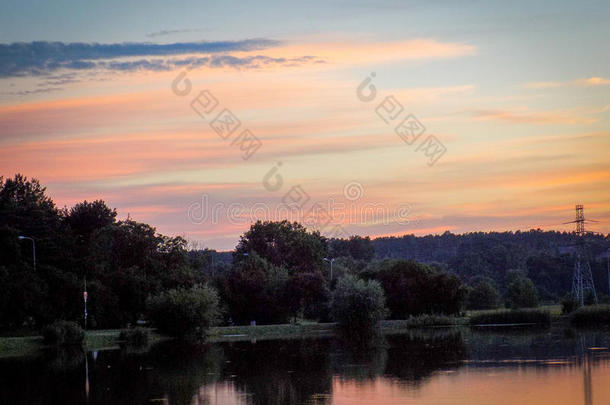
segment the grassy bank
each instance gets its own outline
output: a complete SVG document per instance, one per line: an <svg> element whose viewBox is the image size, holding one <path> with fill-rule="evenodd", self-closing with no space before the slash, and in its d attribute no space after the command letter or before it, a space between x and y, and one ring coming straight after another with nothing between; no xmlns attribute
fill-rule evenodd
<svg viewBox="0 0 610 405"><path fill-rule="evenodd" d="M610 326L610 305L597 305L593 306L589 306L580 308L570 314L570 321L572 325L579 327L606 327Z"/></svg>
<svg viewBox="0 0 610 405"><path fill-rule="evenodd" d="M43 341L41 336L24 336L22 337L0 337L0 358L5 357L24 356L36 353L43 345Z"/></svg>
<svg viewBox="0 0 610 405"><path fill-rule="evenodd" d="M35 354L42 349L48 347L41 336L17 336L15 337L0 337L0 358L5 357L26 356ZM120 347L120 343L119 336L122 329L111 329L105 330L86 331L83 346L88 350L93 350L97 351L102 350L115 349ZM168 338L158 334L152 329L148 329L149 333L149 345Z"/></svg>
<svg viewBox="0 0 610 405"><path fill-rule="evenodd" d="M469 317L469 323L472 325L524 325L530 324L543 325L547 326L551 324L551 315L550 311L543 309L520 309L518 310L500 310L485 312L480 312Z"/></svg>
<svg viewBox="0 0 610 405"><path fill-rule="evenodd" d="M224 326L210 328L207 341L212 343L219 342L283 339L292 339L325 337L334 336L336 323L305 323L270 325L246 326ZM384 320L379 325L382 334L396 334L403 333L410 329L422 327L463 325L467 323L466 318L458 318L435 316L421 316L403 320ZM41 337L37 336L23 336L21 337L0 337L0 357L28 355L46 347ZM107 330L86 331L84 346L89 350L103 350L120 348L119 336L122 329L111 329ZM149 343L154 343L167 338L156 333L153 329L149 329Z"/></svg>
<svg viewBox="0 0 610 405"><path fill-rule="evenodd" d="M413 317L405 320L385 320L379 323L380 332L385 335L407 333L418 329L422 330L426 328L443 328L460 326L475 325L537 324L548 325L553 318L553 322L560 320L559 316L552 315L548 307L542 309L509 311L511 310L472 311L467 317L454 317L435 315L425 315ZM225 342L282 339L293 339L323 337L332 336L335 332L336 325L332 323L303 322L292 324L248 326L228 326L214 327L209 330L208 342ZM22 336L20 337L0 337L0 357L29 355L45 347L43 340L38 336ZM89 350L102 350L118 348L121 343L119 339L120 329L86 331L84 346ZM150 345L167 338L158 334L152 329L148 329ZM610 319L610 307L604 306L607 315L606 322ZM588 312L577 318L582 320L586 316L590 316Z"/></svg>

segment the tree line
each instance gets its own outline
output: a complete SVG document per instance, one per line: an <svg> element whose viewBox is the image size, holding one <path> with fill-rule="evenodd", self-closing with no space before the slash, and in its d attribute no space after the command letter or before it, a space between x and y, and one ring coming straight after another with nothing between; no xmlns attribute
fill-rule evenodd
<svg viewBox="0 0 610 405"><path fill-rule="evenodd" d="M94 328L117 328L143 320L152 320L156 326L181 334L189 332L183 325L208 326L214 324L284 323L297 319L324 321L348 319L352 322L370 322L383 318L401 319L414 315L432 313L459 314L464 308L524 307L537 305L539 298L559 297L564 286L555 274L563 258L544 250L523 258L504 233L500 241L479 234L375 239L356 236L347 239L329 239L294 222L280 221L256 222L243 234L232 253L190 249L185 238L160 235L152 226L129 219L117 221L116 212L101 200L81 202L70 208L58 208L37 180L17 175L8 179L0 178L0 328L40 327L59 319L84 323L83 290L88 290L88 326ZM514 234L516 238L546 240L540 232L532 231L526 235ZM36 267L33 261L33 244L19 236L33 237L36 244ZM436 243L439 253L429 248Z"/></svg>

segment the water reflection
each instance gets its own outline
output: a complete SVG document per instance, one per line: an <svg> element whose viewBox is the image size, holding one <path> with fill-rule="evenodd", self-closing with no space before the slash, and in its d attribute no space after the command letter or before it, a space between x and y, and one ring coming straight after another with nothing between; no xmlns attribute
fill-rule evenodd
<svg viewBox="0 0 610 405"><path fill-rule="evenodd" d="M355 342L341 338L246 342L194 346L165 341L146 352L127 349L85 353L80 349L46 351L41 357L0 359L0 403L15 404L178 404L325 404L404 403L405 399L424 404L456 403L461 404L538 404L542 403L594 405L610 402L610 360L607 348L610 340L608 333L598 332L579 333L568 330L494 330L439 329L435 330L416 330L408 334L380 337L368 342Z"/></svg>

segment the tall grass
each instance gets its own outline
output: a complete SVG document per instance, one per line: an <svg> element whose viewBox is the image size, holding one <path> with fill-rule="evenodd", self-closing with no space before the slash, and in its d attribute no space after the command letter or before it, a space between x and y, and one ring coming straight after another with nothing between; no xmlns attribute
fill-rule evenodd
<svg viewBox="0 0 610 405"><path fill-rule="evenodd" d="M473 315L470 318L470 325L509 324L531 324L550 325L551 321L551 314L549 310L535 309L520 309L516 310L507 310L484 312Z"/></svg>
<svg viewBox="0 0 610 405"><path fill-rule="evenodd" d="M422 315L414 316L410 316L406 321L407 326L412 328L415 327L441 326L445 326L456 325L460 324L460 320L454 316L450 316L433 314L424 314Z"/></svg>
<svg viewBox="0 0 610 405"><path fill-rule="evenodd" d="M578 309L570 314L570 321L574 326L585 327L589 327L610 326L610 305L597 305L593 306L586 306Z"/></svg>

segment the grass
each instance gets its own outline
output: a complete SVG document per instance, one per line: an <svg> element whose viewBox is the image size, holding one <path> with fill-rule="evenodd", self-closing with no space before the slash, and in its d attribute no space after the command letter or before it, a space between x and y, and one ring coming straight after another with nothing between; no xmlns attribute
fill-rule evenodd
<svg viewBox="0 0 610 405"><path fill-rule="evenodd" d="M413 316L409 317L406 321L408 327L419 327L442 326L454 326L466 323L465 319L452 316L429 314L423 314L425 315Z"/></svg>
<svg viewBox="0 0 610 405"><path fill-rule="evenodd" d="M42 336L14 336L12 337L0 337L0 358L5 357L16 357L25 356L37 353L40 350L50 346L44 342ZM83 345L88 350L106 350L119 348L121 329L110 329L106 330L94 330L86 331ZM152 329L147 329L149 337L149 343L154 343L168 338L158 334Z"/></svg>
<svg viewBox="0 0 610 405"><path fill-rule="evenodd" d="M593 306L588 306L582 307L574 311L570 315L570 321L572 325L579 327L605 327L610 326L610 305L595 305Z"/></svg>
<svg viewBox="0 0 610 405"><path fill-rule="evenodd" d="M137 327L135 328L123 329L118 336L118 340L123 342L127 345L140 347L147 346L149 341L149 330L141 327Z"/></svg>
<svg viewBox="0 0 610 405"><path fill-rule="evenodd" d="M24 336L22 337L0 337L0 358L6 357L25 356L35 354L40 348L44 346L42 336Z"/></svg>
<svg viewBox="0 0 610 405"><path fill-rule="evenodd" d="M535 309L544 310L550 312L552 317L557 317L562 315L562 309L560 304L553 304L549 305L541 305ZM485 310L472 310L466 311L466 316L471 317L482 313L486 313L501 312L506 311L506 308L497 308L499 309Z"/></svg>
<svg viewBox="0 0 610 405"><path fill-rule="evenodd" d="M461 317L450 316L430 314L422 314L424 315L412 316L404 320L385 320L380 322L378 326L381 328L382 332L386 330L401 330L413 328L439 327L448 326L458 326L467 324L467 318Z"/></svg>
<svg viewBox="0 0 610 405"><path fill-rule="evenodd" d="M520 309L516 310L496 310L474 314L470 316L470 325L496 325L519 324L527 324L550 325L551 321L551 312L546 309Z"/></svg>
<svg viewBox="0 0 610 405"><path fill-rule="evenodd" d="M236 341L257 339L261 340L272 339L286 339L308 337L330 336L334 334L336 325L333 323L298 323L296 324L262 325L252 326L223 326L210 328L207 340L211 342Z"/></svg>

